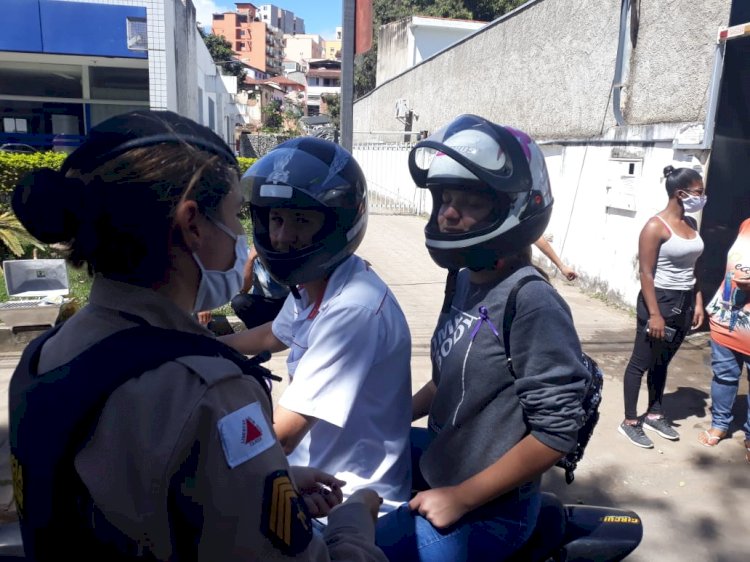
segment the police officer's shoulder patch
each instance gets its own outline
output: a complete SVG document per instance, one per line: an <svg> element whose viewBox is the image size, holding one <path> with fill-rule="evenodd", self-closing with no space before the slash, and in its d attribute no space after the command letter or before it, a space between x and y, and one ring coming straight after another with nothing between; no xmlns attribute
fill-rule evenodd
<svg viewBox="0 0 750 562"><path fill-rule="evenodd" d="M312 521L303 499L297 493L287 471L279 470L273 472L266 477L265 483L261 524L262 531L276 547L286 554L296 555L305 550L312 539Z"/></svg>

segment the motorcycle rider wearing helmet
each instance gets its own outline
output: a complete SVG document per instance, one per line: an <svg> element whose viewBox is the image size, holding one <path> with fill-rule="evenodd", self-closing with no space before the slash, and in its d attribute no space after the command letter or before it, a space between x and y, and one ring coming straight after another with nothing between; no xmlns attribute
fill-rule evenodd
<svg viewBox="0 0 750 562"><path fill-rule="evenodd" d="M411 478L409 438L411 401L410 361L411 341L408 324L394 295L373 270L355 252L365 234L368 216L366 178L350 153L335 143L312 137L302 137L282 143L248 169L241 181L250 193L255 245L262 263L276 280L293 288L275 321L222 339L246 355L290 349L287 361L290 383L284 391L274 412L274 429L291 463L318 467L347 482L343 490L345 496L364 486L374 489L384 498L383 512L409 499Z"/></svg>
<svg viewBox="0 0 750 562"><path fill-rule="evenodd" d="M382 553L373 545L374 523L380 501L371 489L338 506L337 479L317 471L292 469L273 434L270 392L260 368L217 340L194 320L191 313L227 304L241 283L247 240L237 216L243 204L236 158L215 132L173 112L139 110L110 118L91 129L82 145L64 161L61 171L42 168L27 175L14 190L13 210L30 233L45 243L64 243L72 264L87 267L94 278L88 305L29 344L9 384L10 427L14 490L26 556L31 560L195 560L199 561L300 560L383 560ZM322 500L326 502L329 524L322 537L313 532L312 519ZM164 348L177 348L175 355L165 358Z"/></svg>
<svg viewBox="0 0 750 562"><path fill-rule="evenodd" d="M376 542L391 560L504 560L524 544L533 530L540 508L540 480L543 473L575 446L584 393L590 376L580 360L581 350L568 305L547 282L528 283L517 293L517 310L510 333L515 378L509 370L500 333L509 292L523 276L541 276L531 263L531 245L542 235L552 210L552 195L541 149L524 133L469 114L460 116L412 149L409 159L410 172L418 187L430 189L434 206L425 230L426 246L435 263L455 274L455 290L446 288L446 300L431 342L432 380L413 396L413 420L429 415L427 429L413 429L414 479L427 487L407 503L377 521Z"/></svg>

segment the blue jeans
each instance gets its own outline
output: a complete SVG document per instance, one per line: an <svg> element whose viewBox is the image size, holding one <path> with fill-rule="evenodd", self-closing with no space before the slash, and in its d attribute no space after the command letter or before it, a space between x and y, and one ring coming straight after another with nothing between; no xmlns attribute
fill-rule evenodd
<svg viewBox="0 0 750 562"><path fill-rule="evenodd" d="M711 389L712 405L711 409L712 419L712 427L725 432L728 430L733 419L732 408L737 395L743 366L745 366L747 375L750 380L750 356L735 351L716 343L712 339L711 344L711 363L713 374ZM748 405L748 418L743 428L745 433L745 439L750 441L750 392L747 397Z"/></svg>
<svg viewBox="0 0 750 562"><path fill-rule="evenodd" d="M540 510L540 493L519 499L520 490L516 490L497 500L472 511L450 527L438 530L425 518L409 509L407 503L378 520L376 528L376 544L383 550L390 561L405 561L456 562L489 560L496 562L506 559L523 545L531 535ZM419 481L419 458L429 442L425 437L426 430L412 429L412 458L415 462L413 469L415 483Z"/></svg>

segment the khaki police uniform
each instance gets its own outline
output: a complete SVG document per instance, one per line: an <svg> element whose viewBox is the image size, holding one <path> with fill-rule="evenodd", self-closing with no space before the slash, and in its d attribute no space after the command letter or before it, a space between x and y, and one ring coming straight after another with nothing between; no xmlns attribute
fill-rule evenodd
<svg viewBox="0 0 750 562"><path fill-rule="evenodd" d="M312 525L289 479L289 466L273 432L269 399L256 380L242 374L237 364L219 357L194 356L181 358L125 382L108 398L92 439L75 458L75 467L99 509L111 523L161 561L175 557L174 545L185 541L182 530L194 529L198 560L224 561L275 560L386 560L374 543L374 524L364 504L341 505L330 514L323 536L312 531ZM73 316L43 348L38 371L44 372L67 362L89 346L115 332L135 324L118 313L122 312L138 316L153 326L209 335L187 314L157 292L97 277L93 285L89 305ZM122 353L142 353L137 348Z"/></svg>

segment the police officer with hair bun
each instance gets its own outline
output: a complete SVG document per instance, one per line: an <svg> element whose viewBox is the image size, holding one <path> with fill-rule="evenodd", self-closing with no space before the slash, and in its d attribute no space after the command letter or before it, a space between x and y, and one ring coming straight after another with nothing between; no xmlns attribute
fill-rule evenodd
<svg viewBox="0 0 750 562"><path fill-rule="evenodd" d="M221 343L193 319L192 313L224 305L238 292L248 251L247 238L237 217L243 203L236 159L224 142L209 129L174 113L142 110L112 117L93 128L82 145L66 159L60 171L45 169L28 174L15 189L12 207L25 228L42 242L65 245L71 265L85 267L94 278L89 303L76 314L29 344L10 382L10 434L14 490L26 555L30 560L194 560L217 561L284 560L383 560L383 554L373 545L374 521L381 500L373 490L361 490L342 503L342 481L314 468L290 467L274 433L268 371ZM323 532L313 531L312 517L327 515L329 524Z"/></svg>

